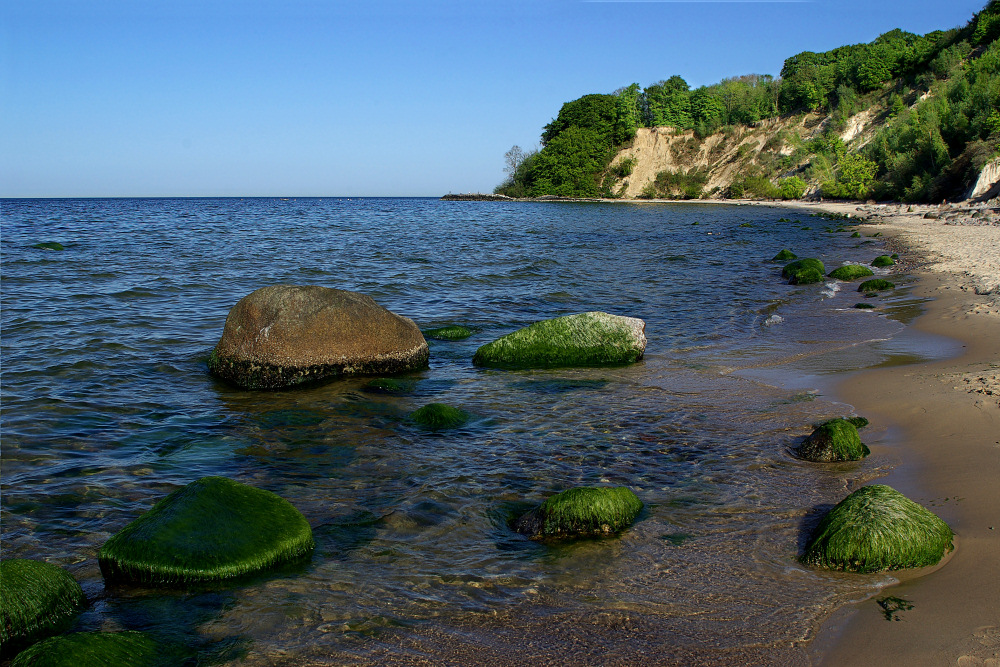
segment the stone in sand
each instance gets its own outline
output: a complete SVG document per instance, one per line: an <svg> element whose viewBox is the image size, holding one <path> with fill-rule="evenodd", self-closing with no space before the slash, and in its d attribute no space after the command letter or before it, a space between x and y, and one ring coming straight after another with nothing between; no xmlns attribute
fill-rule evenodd
<svg viewBox="0 0 1000 667"><path fill-rule="evenodd" d="M513 530L534 539L593 537L609 536L620 532L631 525L644 505L641 501L628 487L577 487L562 492L548 498L538 507L517 518L512 524Z"/></svg>
<svg viewBox="0 0 1000 667"><path fill-rule="evenodd" d="M244 389L279 389L341 376L391 374L426 368L429 354L427 343L413 320L395 314L378 305L368 296L352 292L316 286L275 285L259 289L239 301L229 313L221 339L209 359L209 369L216 376Z"/></svg>
<svg viewBox="0 0 1000 667"><path fill-rule="evenodd" d="M479 348L473 357L473 364L480 366L518 368L535 368L614 365L633 363L642 358L646 343L644 334L645 324L641 319L612 315L601 312L588 312L540 321L506 335Z"/></svg>

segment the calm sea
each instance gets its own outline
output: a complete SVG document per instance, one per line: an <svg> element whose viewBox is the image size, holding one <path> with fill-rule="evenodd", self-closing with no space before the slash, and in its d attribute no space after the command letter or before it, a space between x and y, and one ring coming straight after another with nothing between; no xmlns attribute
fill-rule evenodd
<svg viewBox="0 0 1000 667"><path fill-rule="evenodd" d="M820 420L853 413L824 390L841 372L907 360L923 354L892 342L920 307L904 288L876 300L876 312L853 309L861 296L848 284L786 285L771 257L783 247L825 260L829 271L846 261L868 263L879 253L879 239L853 237L836 222L777 208L700 205L444 202L431 198L2 200L2 557L38 558L65 566L79 579L91 602L75 629L137 629L190 647L202 664L498 663L629 664L805 663L814 629L837 606L869 595L889 578L823 573L800 566L795 559L818 511L840 500L851 487L882 475L896 460L886 431L862 432L877 453L861 463L821 466L797 461L788 450ZM430 341L430 369L412 376L413 391L401 397L366 393L363 378L286 392L241 392L207 376L206 360L235 301L259 287L279 283L312 284L358 291L427 328L455 323L477 330L466 342ZM95 556L103 542L173 489L205 475L223 475L275 492L294 504L312 525L318 548L309 562L228 585L172 591L104 587ZM628 367L510 372L474 368L469 361L478 345L539 319L592 310L644 318L648 343L644 360ZM554 546L529 542L507 529L509 517L565 487L600 484L629 485L647 505L638 522L619 538ZM407 414L430 401L457 405L475 416L464 428L434 433L414 427ZM63 244L62 252L32 247L48 240Z"/></svg>

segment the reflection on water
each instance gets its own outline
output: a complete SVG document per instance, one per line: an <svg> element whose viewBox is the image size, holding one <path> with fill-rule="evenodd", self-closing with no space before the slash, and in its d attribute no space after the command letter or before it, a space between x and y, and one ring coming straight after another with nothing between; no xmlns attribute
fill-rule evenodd
<svg viewBox="0 0 1000 667"><path fill-rule="evenodd" d="M829 263L871 261L878 249L826 231L822 220L778 222L785 210L737 207L471 203L424 200L215 200L5 201L3 247L3 556L42 558L70 568L93 602L76 627L141 629L186 646L204 663L409 662L452 656L514 662L533 656L583 663L658 657L691 663L797 661L817 622L838 605L868 593L881 580L805 570L794 559L820 509L840 500L847 486L884 473L884 459L822 468L796 460L788 451L816 422L845 410L810 389L812 378L900 358L944 354L947 348L897 335L920 306L902 291L877 296L878 312L861 312L849 285L788 286L770 259L783 246ZM431 366L391 387L356 378L295 391L264 393L237 391L207 376L205 362L232 304L255 288L274 283L318 284L363 292L426 328L462 323L477 332L465 341L430 340ZM225 475L275 492L292 502L312 525L318 548L311 560L245 580L184 592L104 587L94 557L107 538L176 487L205 475ZM472 368L469 361L478 345L541 318L598 309L646 320L646 359L629 367L510 372ZM535 544L511 532L508 519L557 491L580 484L630 485L647 505L637 524L619 538L559 545ZM449 403L474 416L459 429L433 432L420 429L408 415L429 402ZM31 248L46 239L63 243L62 253Z"/></svg>

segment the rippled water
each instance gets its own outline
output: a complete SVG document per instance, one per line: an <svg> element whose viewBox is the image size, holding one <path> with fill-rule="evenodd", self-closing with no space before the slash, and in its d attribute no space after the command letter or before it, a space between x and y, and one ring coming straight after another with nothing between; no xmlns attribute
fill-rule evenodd
<svg viewBox="0 0 1000 667"><path fill-rule="evenodd" d="M847 486L881 475L892 461L878 454L861 463L820 467L795 460L787 450L819 420L851 411L810 389L829 374L885 361L892 352L871 342L891 338L917 307L904 293L879 298L877 313L850 308L861 299L850 285L788 286L770 259L783 246L836 267L843 261L869 262L879 252L875 241L835 231L838 223L778 209L705 205L443 202L427 199L6 200L2 202L2 556L40 558L65 566L81 581L92 603L76 629L136 628L192 647L203 664L244 659L250 664L530 662L804 662L804 645L830 610L869 591L881 579L815 572L794 560L818 509L840 500ZM204 364L231 306L255 288L276 283L315 284L363 292L426 329L458 322L478 331L463 342L430 341L431 364L404 397L367 393L359 379L288 392L242 392L209 378ZM275 492L291 501L312 524L318 548L310 561L233 584L180 591L104 588L95 555L105 540L171 490L204 475L225 475ZM505 372L471 367L477 346L540 318L598 309L645 319L648 345L644 361L622 368ZM559 490L578 484L625 484L647 504L637 524L619 538L554 546L530 543L507 529L508 517ZM406 416L429 401L459 405L476 417L463 428L438 433L419 430ZM63 252L33 248L45 240L63 243Z"/></svg>

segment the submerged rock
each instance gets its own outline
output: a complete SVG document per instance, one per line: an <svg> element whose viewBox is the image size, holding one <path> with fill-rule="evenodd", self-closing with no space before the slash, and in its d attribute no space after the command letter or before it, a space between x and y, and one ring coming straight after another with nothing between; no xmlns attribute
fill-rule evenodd
<svg viewBox="0 0 1000 667"><path fill-rule="evenodd" d="M291 504L273 493L220 477L206 477L193 482L169 495L108 540L98 553L100 568L106 580L167 585L226 579L256 572L309 554L315 548L309 523Z"/></svg>
<svg viewBox="0 0 1000 667"><path fill-rule="evenodd" d="M878 267L885 267L894 266L896 262L894 258L888 255L881 255L873 260L871 263L871 266Z"/></svg>
<svg viewBox="0 0 1000 667"><path fill-rule="evenodd" d="M644 334L645 324L641 319L612 315L601 312L589 312L541 321L506 335L479 348L472 359L476 366L530 368L613 365L632 363L642 358L646 343Z"/></svg>
<svg viewBox="0 0 1000 667"><path fill-rule="evenodd" d="M587 537L613 535L630 526L643 507L641 500L628 487L577 487L559 493L547 499L538 507L526 513L514 521L512 525L514 530L533 539Z"/></svg>
<svg viewBox="0 0 1000 667"><path fill-rule="evenodd" d="M872 276L873 272L869 268L859 265L849 264L840 267L829 274L829 277L845 281L850 281L858 278Z"/></svg>
<svg viewBox="0 0 1000 667"><path fill-rule="evenodd" d="M435 430L453 428L462 425L468 421L470 417L468 413L460 409L440 403L432 403L422 407L414 412L410 417L419 425Z"/></svg>
<svg viewBox="0 0 1000 667"><path fill-rule="evenodd" d="M870 422L867 418L859 416L855 416L846 418L846 420L857 428L857 429L861 429L868 426Z"/></svg>
<svg viewBox="0 0 1000 667"><path fill-rule="evenodd" d="M397 395L411 393L416 387L417 381L410 379L388 378L376 378L366 383L361 389L368 393Z"/></svg>
<svg viewBox="0 0 1000 667"><path fill-rule="evenodd" d="M854 461L862 459L870 453L870 449L861 442L855 424L848 420L838 418L828 421L816 428L813 432L797 449L798 456L806 460L817 462Z"/></svg>
<svg viewBox="0 0 1000 667"><path fill-rule="evenodd" d="M86 603L83 591L71 574L56 565L41 561L26 559L9 559L0 562L0 642L6 651L61 631L82 610Z"/></svg>
<svg viewBox="0 0 1000 667"><path fill-rule="evenodd" d="M872 304L863 302L859 302L852 306L856 309L874 309L877 307Z"/></svg>
<svg viewBox="0 0 1000 667"><path fill-rule="evenodd" d="M82 632L53 637L33 646L19 654L10 667L100 667L117 666L140 667L172 667L185 662L182 652L163 647L146 634L134 631L117 632Z"/></svg>
<svg viewBox="0 0 1000 667"><path fill-rule="evenodd" d="M275 285L259 289L239 301L229 313L221 339L209 359L209 369L215 375L244 389L278 389L340 376L391 374L426 368L428 359L428 347L419 329L412 320L395 314L378 305L368 296L352 292L315 286Z"/></svg>
<svg viewBox="0 0 1000 667"><path fill-rule="evenodd" d="M861 292L874 292L884 290L895 289L895 284L887 280L879 278L869 280L865 281L859 286L858 291Z"/></svg>
<svg viewBox="0 0 1000 667"><path fill-rule="evenodd" d="M463 340L469 337L473 334L472 330L466 327L458 325L451 325L447 326L426 330L423 333L426 337L435 339L452 341Z"/></svg>
<svg viewBox="0 0 1000 667"><path fill-rule="evenodd" d="M799 285L820 282L824 280L825 267L820 260L813 258L804 258L792 262L784 266L782 272L782 277L788 279L790 284Z"/></svg>
<svg viewBox="0 0 1000 667"><path fill-rule="evenodd" d="M890 487L883 485L870 485L855 491L833 508L821 521L813 533L801 561L831 569L859 572L871 572L928 566L937 563L952 547L953 533L947 524L934 514Z"/></svg>
<svg viewBox="0 0 1000 667"><path fill-rule="evenodd" d="M773 257L771 261L788 261L797 259L797 255L789 250L787 249L782 249Z"/></svg>
<svg viewBox="0 0 1000 667"><path fill-rule="evenodd" d="M31 246L36 249L48 250L57 251L63 251L65 248L61 243L57 242L42 242Z"/></svg>

